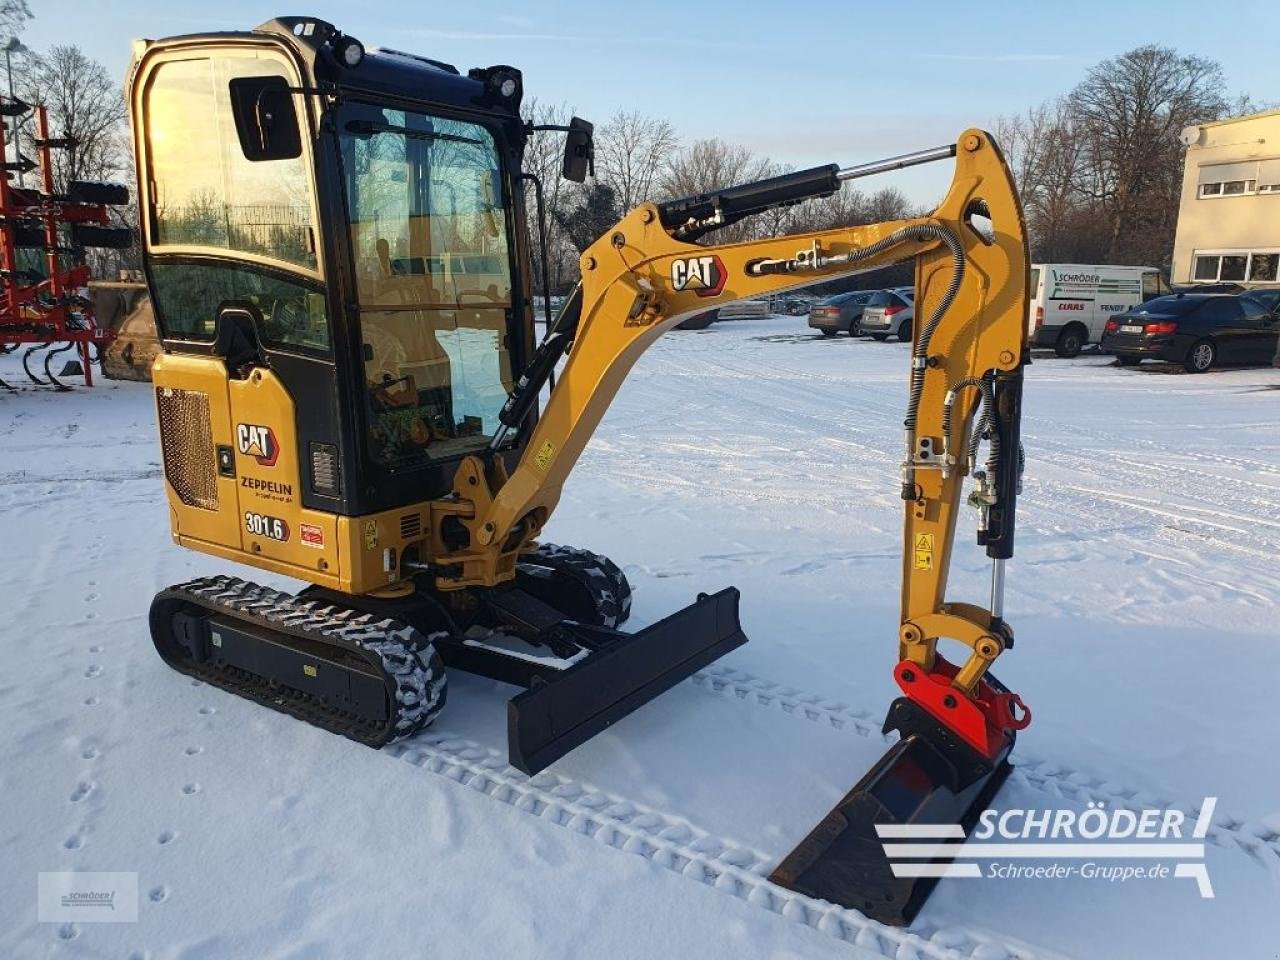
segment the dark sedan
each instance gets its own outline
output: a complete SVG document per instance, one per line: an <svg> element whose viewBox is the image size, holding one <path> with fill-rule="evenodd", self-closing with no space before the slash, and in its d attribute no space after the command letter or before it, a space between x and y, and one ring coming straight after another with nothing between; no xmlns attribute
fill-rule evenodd
<svg viewBox="0 0 1280 960"><path fill-rule="evenodd" d="M820 330L824 336L833 336L839 332L845 332L852 336L857 336L860 331L860 324L863 311L868 301L877 291L866 290L838 294L826 298L814 304L809 311L809 327Z"/></svg>
<svg viewBox="0 0 1280 960"><path fill-rule="evenodd" d="M1280 332L1280 318L1262 302L1246 297L1218 294L1180 294L1155 298L1110 319L1105 326L1101 349L1114 354L1121 365L1136 365L1146 358L1180 363L1191 373L1206 372L1221 363L1268 363L1274 354Z"/></svg>

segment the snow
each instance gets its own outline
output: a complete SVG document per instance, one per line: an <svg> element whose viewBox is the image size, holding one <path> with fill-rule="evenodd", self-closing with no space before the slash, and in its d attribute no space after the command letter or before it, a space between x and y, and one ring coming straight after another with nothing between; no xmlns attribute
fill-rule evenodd
<svg viewBox="0 0 1280 960"><path fill-rule="evenodd" d="M1205 795L1219 797L1206 859L1217 898L1200 899L1189 879L1149 882L944 880L909 932L768 886L767 873L884 751L878 725L894 692L900 525L897 475L907 347L812 336L802 318L773 317L669 334L641 360L569 483L547 539L601 550L623 565L635 588L634 627L655 621L701 592L738 585L749 643L530 780L505 766L505 686L455 673L446 710L433 729L377 753L183 678L160 663L147 639L146 607L158 588L229 566L171 544L148 386L109 382L90 391L0 394L0 954L6 958L633 957L1269 957L1280 930L1280 725L1274 722L1280 539L1280 372L1259 368L1190 376L1157 368L1119 369L1102 356L1036 360L1026 386L1027 474L1005 608L1019 641L996 671L1034 710L998 806L1177 806L1193 817ZM138 924L37 924L36 873L56 870L137 871L142 898ZM965 519L949 597L985 602L988 568ZM21 383L13 357L0 359L0 378ZM239 568L262 583L288 582Z"/></svg>

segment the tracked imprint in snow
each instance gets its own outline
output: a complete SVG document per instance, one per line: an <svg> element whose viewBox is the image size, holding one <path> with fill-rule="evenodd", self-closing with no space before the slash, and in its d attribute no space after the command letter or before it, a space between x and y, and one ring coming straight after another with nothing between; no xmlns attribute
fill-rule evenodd
<svg viewBox="0 0 1280 960"><path fill-rule="evenodd" d="M1047 960L1056 954L977 931L952 927L932 928L917 922L916 933L881 924L859 913L779 887L766 878L779 858L707 832L680 818L572 780L546 769L531 778L510 766L502 755L480 744L444 733L428 731L382 749L406 763L449 779L542 820L584 836L613 849L642 857L652 864L860 948L891 960Z"/></svg>
<svg viewBox="0 0 1280 960"><path fill-rule="evenodd" d="M867 712L854 710L844 704L726 667L715 667L694 674L688 681L701 690L784 713L797 718L890 743L897 738L882 733L880 722ZM1190 821L1198 818L1200 802L1187 802L1142 790L1124 787L1107 778L1036 757L1015 746L1010 783L1020 783L1049 796L1081 803L1103 802L1111 809L1141 810L1145 808L1181 810ZM1206 840L1222 848L1239 850L1269 869L1280 870L1280 833L1264 824L1235 817L1217 807L1214 812Z"/></svg>

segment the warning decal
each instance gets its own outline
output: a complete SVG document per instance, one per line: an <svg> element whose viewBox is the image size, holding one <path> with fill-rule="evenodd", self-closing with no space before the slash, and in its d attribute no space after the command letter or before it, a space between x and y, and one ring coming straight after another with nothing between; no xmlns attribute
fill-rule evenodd
<svg viewBox="0 0 1280 960"><path fill-rule="evenodd" d="M556 446L552 441L548 440L542 444L533 460L534 466L541 472L545 474L547 472L556 450Z"/></svg>
<svg viewBox="0 0 1280 960"><path fill-rule="evenodd" d="M914 566L915 570L928 571L933 569L934 541L934 535L930 533L924 533L916 536L913 544Z"/></svg>

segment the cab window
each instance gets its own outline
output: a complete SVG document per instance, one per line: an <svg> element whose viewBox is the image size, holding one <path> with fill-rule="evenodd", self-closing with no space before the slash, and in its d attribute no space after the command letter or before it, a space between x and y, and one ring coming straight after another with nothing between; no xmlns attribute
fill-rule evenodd
<svg viewBox="0 0 1280 960"><path fill-rule="evenodd" d="M167 247L213 248L261 256L314 270L316 263L310 180L304 158L251 162L243 156L231 110L230 80L240 77L278 75L288 79L284 64L258 55L169 61L157 65L145 96L146 133L152 190L153 247L160 251Z"/></svg>
<svg viewBox="0 0 1280 960"><path fill-rule="evenodd" d="M436 458L457 456L484 446L498 427L497 415L513 387L508 337L513 307L511 261L501 167L495 138L484 126L452 118L351 103L338 116L359 313L369 422L368 446L373 458L392 470Z"/></svg>

